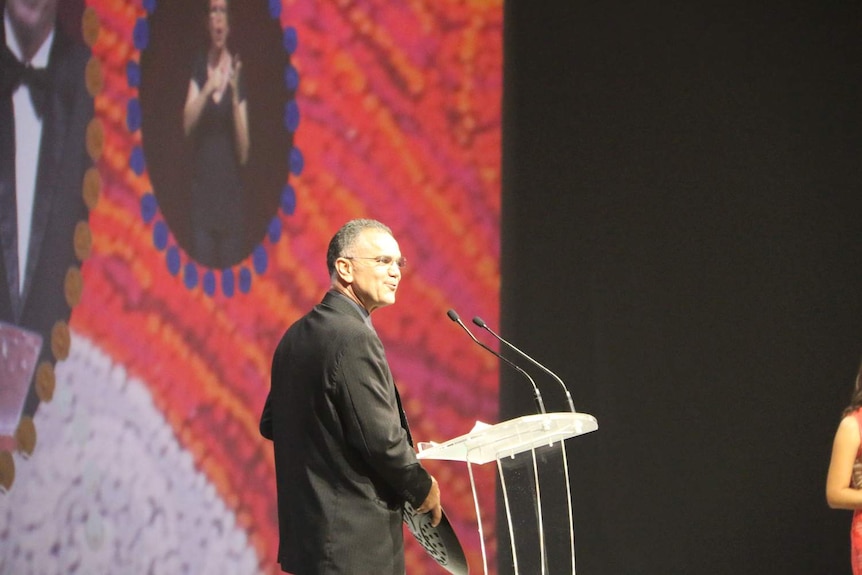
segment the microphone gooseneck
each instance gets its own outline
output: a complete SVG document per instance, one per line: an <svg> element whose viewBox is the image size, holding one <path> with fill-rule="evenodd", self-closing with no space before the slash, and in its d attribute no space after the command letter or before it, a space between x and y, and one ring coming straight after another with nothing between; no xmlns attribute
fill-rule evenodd
<svg viewBox="0 0 862 575"><path fill-rule="evenodd" d="M469 336L475 343L498 358L528 379L532 386L537 407L540 413L544 414L546 413L541 394L535 382L530 375L517 365L480 341L474 335L461 320L454 308L447 311L447 315L451 320L459 325Z"/></svg>
<svg viewBox="0 0 862 575"><path fill-rule="evenodd" d="M503 338L490 328L483 319L477 316L472 319L474 324L486 330L499 341L541 369L555 379L564 390L568 405L572 413L576 413L573 403L571 395L567 387L561 379L556 374L540 363L525 353Z"/></svg>

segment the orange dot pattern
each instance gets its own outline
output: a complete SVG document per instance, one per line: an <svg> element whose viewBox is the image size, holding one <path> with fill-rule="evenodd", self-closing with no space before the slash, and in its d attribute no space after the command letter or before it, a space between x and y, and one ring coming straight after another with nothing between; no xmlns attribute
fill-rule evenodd
<svg viewBox="0 0 862 575"><path fill-rule="evenodd" d="M290 58L301 79L295 97L302 117L294 141L303 154L304 170L290 181L296 196L296 212L280 215L283 231L278 241L264 240L268 265L247 293L209 295L184 287L182 274L171 275L141 215L141 198L153 190L147 173L137 174L128 165L133 148L141 146L141 132L130 133L127 123L128 102L139 95L127 80L128 63L141 61L133 40L134 25L148 15L140 2L125 0L88 0L83 27L97 62L88 69L89 84L99 88L88 143L99 170L83 186L99 201L81 238L83 290L71 326L95 342L132 375L147 383L157 407L236 517L258 554L261 572L275 574L278 539L272 446L258 435L258 418L268 389L271 356L284 330L322 297L328 283L324 257L331 234L349 218L371 217L389 224L410 262L395 307L375 313L375 326L383 341L417 441L441 441L468 432L476 420L497 421L497 362L469 341L444 315L450 307L498 325L502 42L502 1L410 0L403 2L282 0L280 24L297 32L298 48ZM473 572L483 571L473 498L464 464L430 461L427 466L439 477L447 513L462 540ZM494 469L488 466L476 469L489 561L494 562ZM440 572L418 543L407 541L407 572Z"/></svg>

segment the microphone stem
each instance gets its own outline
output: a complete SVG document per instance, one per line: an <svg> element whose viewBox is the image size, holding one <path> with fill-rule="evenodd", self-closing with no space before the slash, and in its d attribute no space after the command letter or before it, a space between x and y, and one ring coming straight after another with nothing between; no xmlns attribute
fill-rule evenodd
<svg viewBox="0 0 862 575"><path fill-rule="evenodd" d="M523 375L530 383L534 391L534 397L539 413L546 414L545 407L538 387L535 382L529 374L511 361L477 339L475 336L460 319L457 313L453 310L449 310L447 314L450 319L461 327L475 343Z"/></svg>
<svg viewBox="0 0 862 575"><path fill-rule="evenodd" d="M577 413L573 403L571 395L567 387L564 383L558 376L543 365L500 336L483 322L481 326L496 338L552 377L558 382L564 391L569 408L572 413Z"/></svg>
<svg viewBox="0 0 862 575"><path fill-rule="evenodd" d="M534 397L539 413L543 414L547 413L543 401L540 391L532 378L522 369L511 361L477 339L473 335L460 320L457 322L471 337L479 346L488 351L500 359L505 363L526 377L531 384L534 391Z"/></svg>

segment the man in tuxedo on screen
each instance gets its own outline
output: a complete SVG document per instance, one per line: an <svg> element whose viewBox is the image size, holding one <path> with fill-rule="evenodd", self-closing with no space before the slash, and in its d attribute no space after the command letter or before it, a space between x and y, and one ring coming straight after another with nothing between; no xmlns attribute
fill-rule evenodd
<svg viewBox="0 0 862 575"><path fill-rule="evenodd" d="M1 0L3 24L0 28L0 249L0 321L14 329L39 334L43 340L38 362L53 365L56 359L52 350L52 331L57 324L66 326L71 312L65 284L70 269L76 270L80 263L74 248L75 230L79 222L86 222L88 214L81 191L85 173L92 165L86 149L86 129L93 116L93 103L85 85L85 71L90 52L84 45L69 38L57 24L58 0ZM31 384L23 411L25 415L33 415L38 404L38 398Z"/></svg>
<svg viewBox="0 0 862 575"><path fill-rule="evenodd" d="M405 415L381 343L369 319L372 311L394 303L405 261L389 228L373 220L353 220L344 225L331 239L326 257L332 285L322 301L287 330L276 349L272 364L271 385L260 423L261 434L274 441L280 537L278 560L284 571L298 575L370 574L381 575L404 575L405 569L401 510L406 501L420 513L431 513L433 526L441 521L440 492L435 479L425 471L415 456Z"/></svg>

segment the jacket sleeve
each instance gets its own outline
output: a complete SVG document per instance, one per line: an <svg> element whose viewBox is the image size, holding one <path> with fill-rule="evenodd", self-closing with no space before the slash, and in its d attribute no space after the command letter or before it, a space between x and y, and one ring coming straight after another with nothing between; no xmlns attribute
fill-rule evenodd
<svg viewBox="0 0 862 575"><path fill-rule="evenodd" d="M263 408L259 426L260 433L265 438L271 440L273 439L272 419L271 394L272 393L268 394Z"/></svg>
<svg viewBox="0 0 862 575"><path fill-rule="evenodd" d="M263 437L272 441L273 439L273 419L272 410L273 382L281 377L280 359L282 354L282 343L280 342L273 356L270 375L270 390L267 395L260 419L259 430Z"/></svg>

